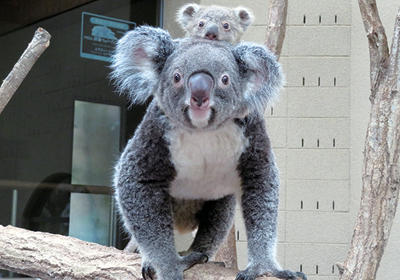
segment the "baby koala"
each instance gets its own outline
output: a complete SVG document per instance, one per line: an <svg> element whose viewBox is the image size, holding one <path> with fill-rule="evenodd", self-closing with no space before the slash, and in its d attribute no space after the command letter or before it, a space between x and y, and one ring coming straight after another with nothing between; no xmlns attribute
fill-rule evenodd
<svg viewBox="0 0 400 280"><path fill-rule="evenodd" d="M213 5L209 6L203 6L192 3L180 8L177 14L177 21L185 32L187 37L197 37L228 42L232 44L237 44L243 35L254 20L252 13L247 9L243 7L231 8Z"/></svg>

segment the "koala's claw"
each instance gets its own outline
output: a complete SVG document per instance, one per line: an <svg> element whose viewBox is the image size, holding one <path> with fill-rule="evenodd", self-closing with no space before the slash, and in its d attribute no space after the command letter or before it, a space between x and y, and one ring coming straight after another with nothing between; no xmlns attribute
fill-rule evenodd
<svg viewBox="0 0 400 280"><path fill-rule="evenodd" d="M295 280L301 278L299 279L307 280L307 278L305 274L301 272L293 272L289 270L281 270L274 274L275 277L282 279L291 279Z"/></svg>
<svg viewBox="0 0 400 280"><path fill-rule="evenodd" d="M236 280L253 280L257 277L251 276L242 275L240 272L235 279Z"/></svg>
<svg viewBox="0 0 400 280"><path fill-rule="evenodd" d="M202 253L197 252L193 252L186 256L182 257L182 262L185 264L186 268L184 268L184 270L189 268L193 266L193 265L200 264L208 262L209 259L207 255Z"/></svg>
<svg viewBox="0 0 400 280"><path fill-rule="evenodd" d="M226 267L226 264L224 262L220 262L213 261L209 263L212 263L221 267Z"/></svg>
<svg viewBox="0 0 400 280"><path fill-rule="evenodd" d="M308 280L307 279L306 275L302 272L295 272L296 276L299 277L304 280Z"/></svg>
<svg viewBox="0 0 400 280"><path fill-rule="evenodd" d="M256 279L257 276L242 275L240 272L235 279L236 280L252 280Z"/></svg>
<svg viewBox="0 0 400 280"><path fill-rule="evenodd" d="M147 280L148 278L152 280L154 280L152 276L153 274L154 276L155 272L154 268L148 265L147 265L142 268L142 275L143 279Z"/></svg>
<svg viewBox="0 0 400 280"><path fill-rule="evenodd" d="M179 271L181 272L197 264L206 263L209 259L207 255L202 253L197 252L193 252L185 256L180 257L180 260L172 266ZM147 262L145 262L142 266L142 276L144 280L154 280L153 276L157 275L156 274L154 267ZM170 279L182 279L180 275L180 277L175 275L177 277L167 278ZM165 275L164 278L162 279L165 279Z"/></svg>

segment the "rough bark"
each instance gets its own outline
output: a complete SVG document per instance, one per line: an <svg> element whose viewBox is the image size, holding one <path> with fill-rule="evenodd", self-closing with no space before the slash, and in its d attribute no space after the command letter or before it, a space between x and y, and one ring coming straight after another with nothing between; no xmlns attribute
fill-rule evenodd
<svg viewBox="0 0 400 280"><path fill-rule="evenodd" d="M389 51L387 39L384 28L380 19L379 14L375 0L360 0L358 1L363 22L365 30L366 31L369 45L370 59L370 68L371 90L371 102L374 99L378 84L378 80L381 79L382 71L385 71L387 67L387 61L389 57Z"/></svg>
<svg viewBox="0 0 400 280"><path fill-rule="evenodd" d="M224 243L217 252L215 259L216 261L224 263L226 267L236 270L238 269L237 255L236 244L235 225L233 225Z"/></svg>
<svg viewBox="0 0 400 280"><path fill-rule="evenodd" d="M280 56L284 39L285 37L288 0L270 0L269 15L268 27L267 28L265 40L265 44L268 48L271 51L275 54L278 61Z"/></svg>
<svg viewBox="0 0 400 280"><path fill-rule="evenodd" d="M130 253L113 248L79 240L75 238L47 233L35 232L10 226L4 227L0 225L0 269L4 269L33 277L37 277L43 280L67 280L71 279L78 280L97 279L106 280L110 279L115 280L127 279L132 280L136 280L141 279L141 260L138 254ZM184 272L184 279L231 280L235 279L237 271L220 266L214 263L198 265ZM261 277L260 279L278 280L277 278L269 277Z"/></svg>
<svg viewBox="0 0 400 280"><path fill-rule="evenodd" d="M353 280L357 279L372 280L376 278L376 274L389 237L398 202L400 185L399 176L400 114L399 77L400 9L397 15L390 56L387 46L386 35L380 20L375 1L369 0L359 1L359 5L367 34L369 44L371 64L370 70L371 80L371 111L365 145L361 204L346 262L337 265L341 271L339 279Z"/></svg>
<svg viewBox="0 0 400 280"><path fill-rule="evenodd" d="M36 31L32 40L18 61L14 66L12 70L3 82L0 88L0 115L3 110L26 76L34 64L40 56L49 45L51 36L46 30L42 28L38 28Z"/></svg>

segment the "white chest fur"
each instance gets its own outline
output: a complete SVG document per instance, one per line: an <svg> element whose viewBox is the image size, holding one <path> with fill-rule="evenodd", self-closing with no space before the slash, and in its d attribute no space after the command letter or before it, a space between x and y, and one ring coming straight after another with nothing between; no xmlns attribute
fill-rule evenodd
<svg viewBox="0 0 400 280"><path fill-rule="evenodd" d="M176 129L171 132L170 137L170 149L173 162L177 171L177 177L173 182L171 188L171 195L176 198L197 199L217 199L229 194L240 193L240 179L236 168L240 156L248 144L241 129L233 123L229 123L219 129L214 131L190 131L182 129Z"/></svg>

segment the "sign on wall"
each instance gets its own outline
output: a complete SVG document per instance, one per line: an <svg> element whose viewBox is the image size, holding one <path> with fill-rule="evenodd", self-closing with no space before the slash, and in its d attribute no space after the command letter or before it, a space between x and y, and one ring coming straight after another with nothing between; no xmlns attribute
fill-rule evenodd
<svg viewBox="0 0 400 280"><path fill-rule="evenodd" d="M81 34L81 39L80 56L86 58L105 61L110 61L117 40L123 36L127 31L136 28L136 23L104 16L84 12L82 13Z"/></svg>

